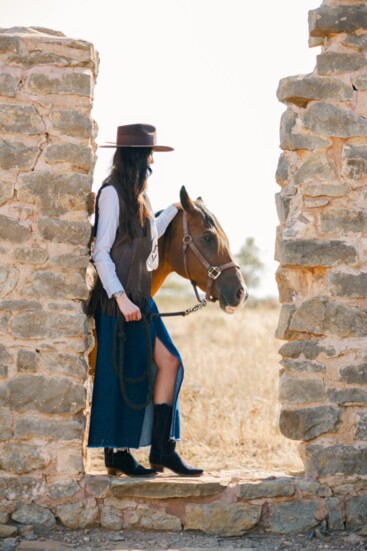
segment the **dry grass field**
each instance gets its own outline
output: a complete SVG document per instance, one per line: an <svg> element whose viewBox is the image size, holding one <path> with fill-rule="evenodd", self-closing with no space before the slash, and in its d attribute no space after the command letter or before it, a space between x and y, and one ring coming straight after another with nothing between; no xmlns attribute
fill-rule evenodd
<svg viewBox="0 0 367 551"><path fill-rule="evenodd" d="M280 405L277 399L279 368L279 357L278 350L281 344L274 336L279 314L278 304L260 303L246 305L242 311L234 315L224 314L216 304L210 304L204 309L187 317L165 318L165 322L174 342L180 351L185 366L185 376L181 394L181 413L182 441L178 445L178 450L185 460L208 471L229 470L262 470L288 473L302 470L303 466L297 451L297 442L292 442L281 435L278 426ZM196 302L191 298L173 300L158 294L156 301L161 311L171 311L188 307ZM102 472L101 454L93 449L88 462L92 470ZM146 465L147 450L141 450L135 455Z"/></svg>

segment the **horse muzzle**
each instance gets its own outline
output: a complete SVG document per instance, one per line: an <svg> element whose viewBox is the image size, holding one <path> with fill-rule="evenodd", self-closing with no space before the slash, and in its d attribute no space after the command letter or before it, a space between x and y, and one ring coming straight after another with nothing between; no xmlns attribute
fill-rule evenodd
<svg viewBox="0 0 367 551"><path fill-rule="evenodd" d="M221 308L225 313L229 314L233 314L237 312L243 308L246 301L249 295L246 286L240 285L234 294L233 291L227 294L224 289L220 294L219 304Z"/></svg>

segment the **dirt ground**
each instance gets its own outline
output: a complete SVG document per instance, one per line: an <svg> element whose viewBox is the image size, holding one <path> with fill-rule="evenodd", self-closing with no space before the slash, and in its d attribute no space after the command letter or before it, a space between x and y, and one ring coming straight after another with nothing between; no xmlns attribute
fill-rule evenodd
<svg viewBox="0 0 367 551"><path fill-rule="evenodd" d="M239 549L243 551L315 551L326 549L330 551L352 551L367 550L367 536L352 532L340 532L328 533L317 529L309 533L283 536L278 536L266 534L251 534L240 537L226 537L210 536L195 532L151 532L138 530L113 532L102 529L69 530L58 526L51 529L29 527L22 528L23 534L15 538L8 538L0 541L0 551L73 551L111 551L140 550L144 551L173 550L195 551L208 550L222 550L230 551ZM362 533L367 532L362 529Z"/></svg>

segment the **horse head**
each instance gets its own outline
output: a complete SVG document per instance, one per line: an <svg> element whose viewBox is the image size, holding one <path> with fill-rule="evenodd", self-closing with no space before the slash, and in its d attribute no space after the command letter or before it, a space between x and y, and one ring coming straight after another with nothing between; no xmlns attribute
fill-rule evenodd
<svg viewBox="0 0 367 551"><path fill-rule="evenodd" d="M239 268L233 259L230 249L228 238L216 218L207 208L200 197L195 201L191 199L184 186L180 189L180 198L183 210L179 211L159 243L160 265L153 277L153 295L169 273L173 271L195 283L206 293L207 299L219 302L221 308L227 313L233 313L243 307L248 295L246 286Z"/></svg>

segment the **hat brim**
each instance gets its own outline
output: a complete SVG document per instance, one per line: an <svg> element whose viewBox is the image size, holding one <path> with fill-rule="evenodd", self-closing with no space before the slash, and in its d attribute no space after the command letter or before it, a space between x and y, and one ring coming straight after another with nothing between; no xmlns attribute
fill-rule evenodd
<svg viewBox="0 0 367 551"><path fill-rule="evenodd" d="M118 145L115 143L111 142L107 142L107 144L97 146L100 148L149 148L153 150L153 151L162 152L169 152L174 150L174 148L167 146L156 145L152 146L144 145Z"/></svg>

